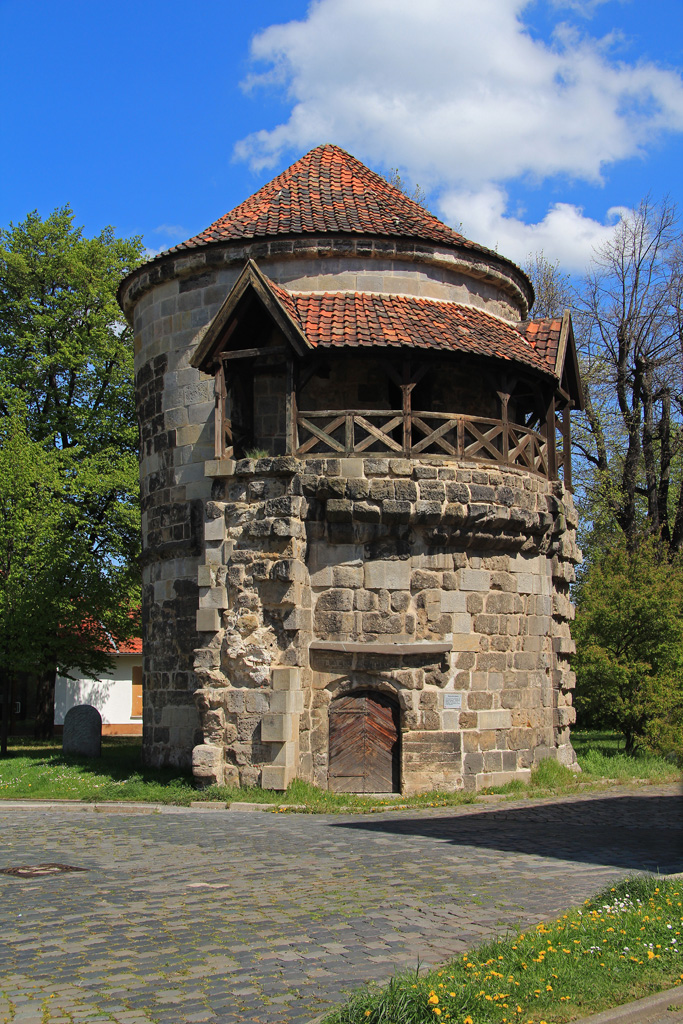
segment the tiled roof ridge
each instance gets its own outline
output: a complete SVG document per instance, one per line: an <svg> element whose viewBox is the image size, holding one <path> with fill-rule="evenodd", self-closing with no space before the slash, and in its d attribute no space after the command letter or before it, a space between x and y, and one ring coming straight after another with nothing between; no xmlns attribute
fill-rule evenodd
<svg viewBox="0 0 683 1024"><path fill-rule="evenodd" d="M326 143L311 150L246 199L196 235L158 254L155 260L176 252L236 240L328 233L418 238L455 247L475 250L510 264L509 260L492 250L466 239L357 158L334 144ZM288 201L280 205L278 201L284 191L288 191Z"/></svg>

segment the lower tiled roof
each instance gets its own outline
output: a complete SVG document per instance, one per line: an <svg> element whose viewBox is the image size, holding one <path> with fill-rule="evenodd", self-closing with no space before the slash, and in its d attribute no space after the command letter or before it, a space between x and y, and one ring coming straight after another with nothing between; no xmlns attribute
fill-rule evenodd
<svg viewBox="0 0 683 1024"><path fill-rule="evenodd" d="M354 347L365 348L383 346L455 351L526 364L545 373L554 373L554 362L545 358L545 351L526 340L516 325L508 324L480 309L455 303L398 295L359 293L293 294L269 281L276 296L313 347Z"/></svg>
<svg viewBox="0 0 683 1024"><path fill-rule="evenodd" d="M562 317L523 321L519 326L519 332L544 361L554 370L561 336Z"/></svg>

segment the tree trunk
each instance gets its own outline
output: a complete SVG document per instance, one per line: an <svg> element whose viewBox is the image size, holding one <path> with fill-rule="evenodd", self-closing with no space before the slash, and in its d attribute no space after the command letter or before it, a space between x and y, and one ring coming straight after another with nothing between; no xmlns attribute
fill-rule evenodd
<svg viewBox="0 0 683 1024"><path fill-rule="evenodd" d="M644 460L647 493L649 529L654 536L659 538L661 526L660 519L658 486L657 459L655 448L654 404L653 389L653 374L652 367L648 367L643 375L641 392L643 405L642 447Z"/></svg>
<svg viewBox="0 0 683 1024"><path fill-rule="evenodd" d="M3 756L7 756L10 712L11 690L11 675L5 670L0 670L0 699L2 702L2 719L0 725L0 751Z"/></svg>
<svg viewBox="0 0 683 1024"><path fill-rule="evenodd" d="M56 673L56 667L47 670L39 677L36 692L36 712L34 734L35 739L51 739L54 734L54 709Z"/></svg>
<svg viewBox="0 0 683 1024"><path fill-rule="evenodd" d="M662 405L660 421L658 429L660 441L660 451L659 508L662 539L668 546L671 542L671 534L668 509L669 501L671 454L671 400L669 388L664 388L662 392Z"/></svg>

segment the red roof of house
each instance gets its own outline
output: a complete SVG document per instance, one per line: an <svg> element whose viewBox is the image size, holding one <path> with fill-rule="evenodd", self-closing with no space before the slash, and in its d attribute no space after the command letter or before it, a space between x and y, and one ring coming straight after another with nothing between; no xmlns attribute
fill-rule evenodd
<svg viewBox="0 0 683 1024"><path fill-rule="evenodd" d="M142 640L139 636L134 638L131 638L116 645L116 653L121 654L142 654Z"/></svg>
<svg viewBox="0 0 683 1024"><path fill-rule="evenodd" d="M314 148L250 197L195 236L159 255L227 241L313 233L346 233L414 238L483 252L509 263L497 254L464 238L350 154L335 145L326 144Z"/></svg>
<svg viewBox="0 0 683 1024"><path fill-rule="evenodd" d="M545 373L554 373L555 364L547 359L544 352L526 341L515 326L502 321L483 310L455 303L397 295L360 293L293 294L269 281L271 289L313 347L361 347L394 346L457 351L524 363Z"/></svg>

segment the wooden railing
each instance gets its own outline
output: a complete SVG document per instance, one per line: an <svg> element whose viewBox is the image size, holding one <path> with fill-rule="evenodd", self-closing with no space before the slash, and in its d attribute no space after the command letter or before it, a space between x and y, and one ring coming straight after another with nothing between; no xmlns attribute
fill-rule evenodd
<svg viewBox="0 0 683 1024"><path fill-rule="evenodd" d="M298 412L296 418L298 441L294 451L297 456L377 454L413 457L420 455L439 455L457 458L485 459L507 465L518 465L548 477L549 470L547 441L542 435L528 427L493 418L444 413L389 410L326 411Z"/></svg>

